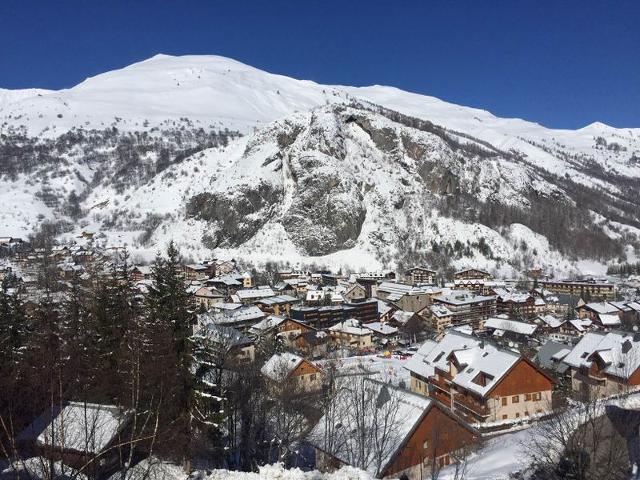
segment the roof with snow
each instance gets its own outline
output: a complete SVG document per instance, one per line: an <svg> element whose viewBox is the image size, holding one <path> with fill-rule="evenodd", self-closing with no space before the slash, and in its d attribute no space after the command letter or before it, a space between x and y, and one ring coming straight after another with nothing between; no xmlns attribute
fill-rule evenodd
<svg viewBox="0 0 640 480"><path fill-rule="evenodd" d="M267 287L266 288L244 289L237 290L235 294L240 300L263 299L269 297L273 297L276 295L271 288Z"/></svg>
<svg viewBox="0 0 640 480"><path fill-rule="evenodd" d="M351 335L363 336L371 334L371 330L362 327L359 321L353 318L344 321L336 324L328 328L333 332L339 332Z"/></svg>
<svg viewBox="0 0 640 480"><path fill-rule="evenodd" d="M350 389L341 389L333 402L336 406L332 418L322 417L308 436L309 442L343 462L350 465L359 464L372 475L378 476L383 474L427 413L437 403L429 398L361 376L358 381L363 383L357 387L362 389L366 405L364 415L354 415ZM376 452L376 448L367 449L366 458L357 461L357 441L352 432L360 430L368 431L370 435L382 434L381 427L375 426L379 416L385 417L387 423L392 425L385 433L385 446L382 452ZM335 440L330 447L325 444L326 427L330 424Z"/></svg>
<svg viewBox="0 0 640 480"><path fill-rule="evenodd" d="M277 381L283 381L305 360L301 357L290 352L284 352L279 354L275 354L267 360L261 369L261 373L272 380Z"/></svg>
<svg viewBox="0 0 640 480"><path fill-rule="evenodd" d="M485 324L485 328L492 329L498 329L523 335L532 335L536 331L537 327L536 325L517 321L494 317L486 320Z"/></svg>
<svg viewBox="0 0 640 480"><path fill-rule="evenodd" d="M373 322L362 325L367 329L371 330L375 333L382 335L392 335L398 332L398 328L379 322Z"/></svg>
<svg viewBox="0 0 640 480"><path fill-rule="evenodd" d="M19 440L34 440L41 445L48 445L67 450L71 450L79 452L98 453L104 450L113 440L121 429L125 427L130 418L129 414L117 406L77 402L65 402L62 406L56 405L52 410L48 409L20 434Z"/></svg>
<svg viewBox="0 0 640 480"><path fill-rule="evenodd" d="M284 317L273 315L271 315L266 318L262 320L249 328L249 333L254 334L254 335L259 334L266 332L275 328L287 319Z"/></svg>
<svg viewBox="0 0 640 480"><path fill-rule="evenodd" d="M296 303L300 301L297 297L295 297L288 295L279 295L271 297L263 298L255 302L256 304L271 305L280 305L290 303Z"/></svg>
<svg viewBox="0 0 640 480"><path fill-rule="evenodd" d="M589 319L573 319L568 321L568 323L572 325L578 332L585 332L588 328L592 326L593 322Z"/></svg>
<svg viewBox="0 0 640 480"><path fill-rule="evenodd" d="M548 314L544 315L540 315L536 318L546 325L551 328L558 328L565 323L565 322L552 315Z"/></svg>
<svg viewBox="0 0 640 480"><path fill-rule="evenodd" d="M619 315L614 313L615 314L600 314L599 313L598 318L603 326L618 326L622 323L621 322Z"/></svg>
<svg viewBox="0 0 640 480"><path fill-rule="evenodd" d="M617 377L627 379L640 367L640 335L624 332L616 332L602 333L590 332L585 334L568 355L564 358L564 362L575 368L584 367L590 368L597 355L605 365L604 372Z"/></svg>
<svg viewBox="0 0 640 480"><path fill-rule="evenodd" d="M582 307L591 310L599 314L604 314L617 313L620 309L616 306L609 302L595 302L591 303L587 303Z"/></svg>

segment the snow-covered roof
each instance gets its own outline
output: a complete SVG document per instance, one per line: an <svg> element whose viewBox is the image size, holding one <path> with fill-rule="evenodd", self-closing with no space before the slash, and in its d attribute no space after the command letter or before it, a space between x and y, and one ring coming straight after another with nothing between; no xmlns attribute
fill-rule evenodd
<svg viewBox="0 0 640 480"><path fill-rule="evenodd" d="M116 406L77 402L66 402L62 407L56 406L52 412L48 410L35 420L19 437L24 440L33 440L42 445L48 445L67 450L72 450L80 452L98 453L108 446L121 429L126 425L129 415Z"/></svg>
<svg viewBox="0 0 640 480"><path fill-rule="evenodd" d="M494 300L497 298L494 296L488 296L476 295L470 292L460 291L456 292L452 292L450 295L442 296L435 298L434 301L451 305L461 305L484 302L487 301Z"/></svg>
<svg viewBox="0 0 640 480"><path fill-rule="evenodd" d="M398 299L407 294L413 295L430 294L438 293L442 290L438 287L424 286L415 286L393 282L383 282L378 286L377 291L387 293L391 296L392 295L396 296Z"/></svg>
<svg viewBox="0 0 640 480"><path fill-rule="evenodd" d="M427 361L424 360L429 354L438 344L438 343L432 340L426 340L409 360L405 363L404 368L421 376L427 378L435 374L434 367Z"/></svg>
<svg viewBox="0 0 640 480"><path fill-rule="evenodd" d="M273 315L271 315L266 318L262 320L249 328L249 333L256 335L257 334L263 333L272 329L283 323L287 319L284 317Z"/></svg>
<svg viewBox="0 0 640 480"><path fill-rule="evenodd" d="M589 368L592 364L595 355L599 356L606 364L604 372L622 378L629 378L640 366L640 335L624 332L616 332L602 333L590 332L585 334L568 355L564 358L564 362L573 367L578 368L582 366Z"/></svg>
<svg viewBox="0 0 640 480"><path fill-rule="evenodd" d="M398 328L379 322L373 322L362 325L366 328L378 334L385 335L392 335L398 332Z"/></svg>
<svg viewBox="0 0 640 480"><path fill-rule="evenodd" d="M333 402L336 406L331 419L322 417L308 436L308 441L324 450L330 450L331 455L347 464L358 464L375 477L382 474L433 405L432 399L367 378L359 378L358 382L363 382L362 389L368 406L365 415L354 415L352 404L350 389L341 389ZM357 439L351 432L359 430L369 431L372 436L374 431L380 432L381 428L376 429L376 415L383 415L390 426L385 433L385 446L382 453L372 448L367 450L367 457L358 462L355 458L358 454ZM325 447L326 427L330 424L336 438L331 447Z"/></svg>
<svg viewBox="0 0 640 480"><path fill-rule="evenodd" d="M264 288L244 289L236 290L236 294L240 300L263 299L269 297L273 297L276 295L272 289L268 287Z"/></svg>
<svg viewBox="0 0 640 480"><path fill-rule="evenodd" d="M289 303L294 303L299 301L299 299L295 297L288 295L279 295L271 297L263 298L255 302L260 304L269 305L277 305Z"/></svg>
<svg viewBox="0 0 640 480"><path fill-rule="evenodd" d="M620 318L618 314L599 314L598 317L600 321L600 323L604 326L617 326L621 324Z"/></svg>
<svg viewBox="0 0 640 480"><path fill-rule="evenodd" d="M204 324L211 322L221 325L231 325L246 322L253 320L257 321L262 319L266 316L257 306L251 305L243 305L238 308L230 309L224 309L216 311L217 308L212 309L211 313L206 313L199 316L199 321Z"/></svg>
<svg viewBox="0 0 640 480"><path fill-rule="evenodd" d="M410 312L402 310L397 310L392 314L392 318L396 321L401 324L406 324L415 314L414 312Z"/></svg>
<svg viewBox="0 0 640 480"><path fill-rule="evenodd" d="M537 317L539 320L551 328L559 328L565 322L552 315L548 314L544 315L541 315Z"/></svg>
<svg viewBox="0 0 640 480"><path fill-rule="evenodd" d="M586 319L574 319L567 321L579 332L585 332L587 328L591 327L591 326L593 322L589 319L584 318Z"/></svg>
<svg viewBox="0 0 640 480"><path fill-rule="evenodd" d="M384 315L392 309L392 307L386 302L382 300L378 300L378 310L379 316L383 316Z"/></svg>
<svg viewBox="0 0 640 480"><path fill-rule="evenodd" d="M599 314L617 313L619 310L619 308L609 302L595 302L591 303L584 304L584 307L593 311Z"/></svg>
<svg viewBox="0 0 640 480"><path fill-rule="evenodd" d="M351 335L363 336L371 334L371 330L366 328L362 328L359 321L353 318L344 321L336 324L330 327L329 326L329 330L335 332L340 332Z"/></svg>
<svg viewBox="0 0 640 480"><path fill-rule="evenodd" d="M277 381L282 381L288 377L291 372L297 368L304 359L301 357L292 353L284 352L279 354L275 354L267 360L261 369L261 373L272 380Z"/></svg>
<svg viewBox="0 0 640 480"><path fill-rule="evenodd" d="M214 342L226 345L229 347L239 345L243 345L251 343L251 340L244 334L234 328L228 326L213 324L215 323L208 323L205 328L204 333Z"/></svg>
<svg viewBox="0 0 640 480"><path fill-rule="evenodd" d="M499 318L488 318L485 323L485 328L489 328L498 329L515 333L523 335L532 335L538 327L534 324L531 324L517 321Z"/></svg>
<svg viewBox="0 0 640 480"><path fill-rule="evenodd" d="M453 383L477 394L484 396L494 388L502 379L511 368L520 358L520 356L510 351L498 349L492 345L488 344L480 344L474 347L462 350L457 350L451 353L464 368L455 375L452 380Z"/></svg>

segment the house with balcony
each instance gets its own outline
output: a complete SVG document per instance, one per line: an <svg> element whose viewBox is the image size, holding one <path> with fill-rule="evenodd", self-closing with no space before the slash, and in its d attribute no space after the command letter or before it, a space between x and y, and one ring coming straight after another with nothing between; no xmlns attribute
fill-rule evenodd
<svg viewBox="0 0 640 480"><path fill-rule="evenodd" d="M612 331L607 333L603 332L587 332L563 360L571 368L572 390L577 398L589 400L623 393L640 388L640 334L634 333Z"/></svg>
<svg viewBox="0 0 640 480"><path fill-rule="evenodd" d="M451 329L439 342L427 341L404 366L410 371L412 391L434 398L446 405L453 411L473 424L513 420L546 414L551 410L551 397L554 383L552 378L529 360L514 352L499 348L479 338L456 331Z"/></svg>

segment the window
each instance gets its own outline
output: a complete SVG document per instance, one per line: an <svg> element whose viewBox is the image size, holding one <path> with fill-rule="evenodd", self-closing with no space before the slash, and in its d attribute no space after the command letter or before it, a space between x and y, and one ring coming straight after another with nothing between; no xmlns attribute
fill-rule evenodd
<svg viewBox="0 0 640 480"><path fill-rule="evenodd" d="M520 417L520 413L518 412L516 412L515 415L516 418L519 418Z"/></svg>
<svg viewBox="0 0 640 480"><path fill-rule="evenodd" d="M508 398L506 397L502 397L502 406L506 406L508 403Z"/></svg>
<svg viewBox="0 0 640 480"><path fill-rule="evenodd" d="M428 440L425 440L423 443L423 449L426 450L428 449Z"/></svg>
<svg viewBox="0 0 640 480"><path fill-rule="evenodd" d="M512 403L519 403L519 396L517 395L512 397Z"/></svg>
<svg viewBox="0 0 640 480"><path fill-rule="evenodd" d="M503 421L504 419L505 421L508 417L508 415L504 414L502 416Z"/></svg>
<svg viewBox="0 0 640 480"><path fill-rule="evenodd" d="M315 381L316 379L316 374L312 374L310 377L310 381Z"/></svg>
<svg viewBox="0 0 640 480"><path fill-rule="evenodd" d="M537 392L533 394L533 400L536 401L540 401L541 399L541 393L539 392Z"/></svg>
<svg viewBox="0 0 640 480"><path fill-rule="evenodd" d="M525 395L525 401L530 401L532 399L532 395L528 393L526 394Z"/></svg>
<svg viewBox="0 0 640 480"><path fill-rule="evenodd" d="M529 412L525 411L524 414L524 416L528 417L530 415Z"/></svg>

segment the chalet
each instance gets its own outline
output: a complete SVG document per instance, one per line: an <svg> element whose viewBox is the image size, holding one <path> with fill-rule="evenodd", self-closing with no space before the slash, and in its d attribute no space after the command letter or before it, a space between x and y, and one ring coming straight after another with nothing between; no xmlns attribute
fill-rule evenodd
<svg viewBox="0 0 640 480"><path fill-rule="evenodd" d="M640 388L640 334L612 331L607 333L601 332L587 332L565 358L564 362L571 367L572 389L575 394L581 398L588 399L593 399L622 393Z"/></svg>
<svg viewBox="0 0 640 480"><path fill-rule="evenodd" d="M356 283L352 286L345 292L344 297L347 301L352 301L363 300L367 297L367 293L365 287L364 287L358 283Z"/></svg>
<svg viewBox="0 0 640 480"><path fill-rule="evenodd" d="M327 473L347 465L359 466L375 478L404 478L419 479L428 478L432 465L440 468L453 463L453 452L458 452L471 447L479 434L459 417L438 402L375 380L361 378L363 394L369 400L358 413L353 412L354 407L349 389L341 389L334 400L336 408L321 418L308 436L309 443L314 446L316 453L316 468ZM374 415L387 416L387 424L392 423L393 435L386 435L390 443L377 454L366 454L364 459L358 456L357 432L367 429L367 434L376 438L385 436L383 422L374 422ZM332 429L331 435L327 435L327 427ZM333 426L340 426L337 430L333 431Z"/></svg>
<svg viewBox="0 0 640 480"><path fill-rule="evenodd" d="M214 343L229 360L229 364L240 365L251 363L255 360L255 349L254 342L248 337L235 328L209 323L197 332L204 335Z"/></svg>
<svg viewBox="0 0 640 480"><path fill-rule="evenodd" d="M453 325L469 324L475 329L483 329L484 321L496 314L496 296L487 296L475 295L470 292L462 291L456 291L449 295L434 298L434 303L440 305L447 307L452 313L453 317Z"/></svg>
<svg viewBox="0 0 640 480"><path fill-rule="evenodd" d="M535 324L517 321L502 317L493 317L486 320L484 327L486 332L496 338L508 340L512 340L523 343L528 343L533 337L537 329L537 325Z"/></svg>
<svg viewBox="0 0 640 480"><path fill-rule="evenodd" d="M307 357L312 358L324 357L327 354L330 337L325 331L310 330L302 333L295 337L293 343L296 349L301 352Z"/></svg>
<svg viewBox="0 0 640 480"><path fill-rule="evenodd" d="M509 290L511 289L496 288L493 289L493 293L497 298L496 308L498 313L508 314L510 316L532 317L536 315L535 305L535 298L528 293L520 293Z"/></svg>
<svg viewBox="0 0 640 480"><path fill-rule="evenodd" d="M589 298L604 300L614 300L616 296L616 292L615 285L609 282L593 280L553 280L551 281L541 281L540 286L545 289L558 294L566 294L584 299Z"/></svg>
<svg viewBox="0 0 640 480"><path fill-rule="evenodd" d="M152 266L134 266L131 271L131 278L133 282L138 282L143 280L147 280L152 278Z"/></svg>
<svg viewBox="0 0 640 480"><path fill-rule="evenodd" d="M220 291L227 293L234 292L238 289L243 287L243 282L239 280L235 275L225 274L206 280L206 285L211 286L215 288Z"/></svg>
<svg viewBox="0 0 640 480"><path fill-rule="evenodd" d="M189 281L198 280L203 280L207 278L208 267L204 265L198 264L191 264L189 265L183 265L182 269L185 279Z"/></svg>
<svg viewBox="0 0 640 480"><path fill-rule="evenodd" d="M567 325L566 320L562 320L551 314L537 315L532 321L532 322L538 326L538 332L549 336L553 340L564 342L571 341L572 333Z"/></svg>
<svg viewBox="0 0 640 480"><path fill-rule="evenodd" d="M454 280L490 280L493 278L491 274L487 272L477 269L464 269L454 273Z"/></svg>
<svg viewBox="0 0 640 480"><path fill-rule="evenodd" d="M336 324L328 329L328 332L333 342L338 345L360 350L367 349L372 347L372 331L366 328L363 328L358 320L352 318Z"/></svg>
<svg viewBox="0 0 640 480"><path fill-rule="evenodd" d="M303 297L305 296L309 286L309 281L305 278L293 278L282 281L284 283L289 285L295 290L295 294Z"/></svg>
<svg viewBox="0 0 640 480"><path fill-rule="evenodd" d="M435 282L436 272L426 267L419 266L408 269L404 274L405 281L412 285L423 284L434 284Z"/></svg>
<svg viewBox="0 0 640 480"><path fill-rule="evenodd" d="M305 333L317 330L299 321L293 319L287 318L283 322L279 322L276 328L278 333L276 334L290 345L293 344L296 338Z"/></svg>
<svg viewBox="0 0 640 480"><path fill-rule="evenodd" d="M377 287L375 296L379 299L394 303L395 305L404 310L416 312L431 304L434 298L442 294L442 289L435 287L417 287L400 283L388 282L383 282Z"/></svg>
<svg viewBox="0 0 640 480"><path fill-rule="evenodd" d="M576 311L579 318L587 318L591 320L596 324L604 328L618 328L621 324L621 319L624 311L617 305L612 302L595 302L593 303L584 303L576 307Z"/></svg>
<svg viewBox="0 0 640 480"><path fill-rule="evenodd" d="M196 306L200 306L206 309L210 308L215 304L223 302L225 298L225 294L212 287L200 286L193 289L193 298Z"/></svg>
<svg viewBox="0 0 640 480"><path fill-rule="evenodd" d="M387 302L381 300L377 300L378 306L377 305L378 315L378 319L380 322L387 323L391 317L391 316L398 308Z"/></svg>
<svg viewBox="0 0 640 480"><path fill-rule="evenodd" d="M226 275L231 273L236 270L236 262L233 260L229 261L215 261L215 275Z"/></svg>
<svg viewBox="0 0 640 480"><path fill-rule="evenodd" d="M270 315L257 323L251 326L247 331L247 333L255 337L263 337L272 334L274 337L278 332L277 328L279 325L287 320L285 317Z"/></svg>
<svg viewBox="0 0 640 480"><path fill-rule="evenodd" d="M129 427L133 414L115 406L76 402L56 403L53 407L48 408L25 429L18 437L19 445L32 456L41 456L50 460L62 463L78 470L82 468L84 473L94 478L104 477L114 473L120 466L120 456L122 452L116 445L120 442L120 435Z"/></svg>
<svg viewBox="0 0 640 480"><path fill-rule="evenodd" d="M281 316L289 316L291 307L293 305L300 302L299 298L287 295L278 295L257 300L253 303L265 313ZM244 291L241 290L236 293L239 294Z"/></svg>
<svg viewBox="0 0 640 480"><path fill-rule="evenodd" d="M502 350L478 338L451 330L438 342L427 342L411 359L405 366L413 378L410 386L418 393L428 392L429 396L439 400L471 423L480 423L513 420L548 413L551 409L551 395L553 387L553 380L537 366L525 358L509 350Z"/></svg>
<svg viewBox="0 0 640 480"><path fill-rule="evenodd" d="M585 318L586 319L575 319L569 320L564 324L563 330L570 335L580 337L589 331L593 330L594 326L593 322L589 319Z"/></svg>
<svg viewBox="0 0 640 480"><path fill-rule="evenodd" d="M321 371L317 366L301 357L291 353L286 352L279 354L274 354L262 367L261 372L271 384L273 388L287 388L288 385L297 392L319 392L322 388L322 378Z"/></svg>

